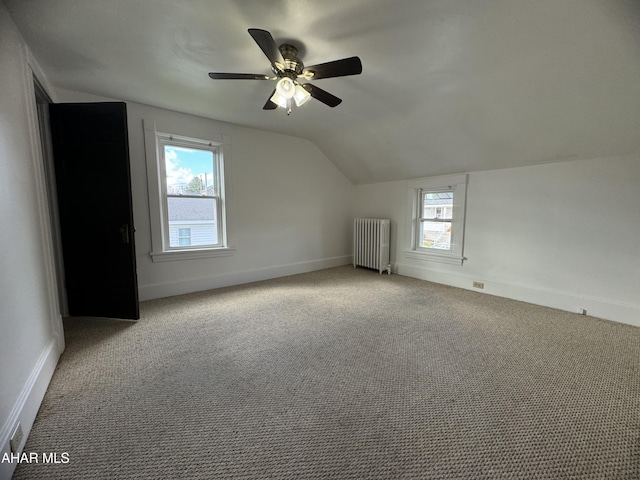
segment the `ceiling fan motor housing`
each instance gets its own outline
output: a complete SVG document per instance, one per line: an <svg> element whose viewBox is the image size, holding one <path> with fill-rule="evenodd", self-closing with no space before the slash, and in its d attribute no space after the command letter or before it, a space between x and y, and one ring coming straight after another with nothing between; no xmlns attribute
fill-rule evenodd
<svg viewBox="0 0 640 480"><path fill-rule="evenodd" d="M283 57L285 62L284 69L285 73L292 78L295 78L303 72L304 66L303 62L297 57L298 52L297 48L292 45L288 44L283 44L279 46L279 50Z"/></svg>

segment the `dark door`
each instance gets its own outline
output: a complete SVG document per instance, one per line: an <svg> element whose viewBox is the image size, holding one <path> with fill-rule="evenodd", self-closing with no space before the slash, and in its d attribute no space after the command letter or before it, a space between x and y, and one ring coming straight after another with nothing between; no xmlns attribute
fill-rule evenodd
<svg viewBox="0 0 640 480"><path fill-rule="evenodd" d="M105 103L50 104L51 135L52 139L68 308L70 315L138 319L139 314L132 206L126 107L124 103Z"/></svg>

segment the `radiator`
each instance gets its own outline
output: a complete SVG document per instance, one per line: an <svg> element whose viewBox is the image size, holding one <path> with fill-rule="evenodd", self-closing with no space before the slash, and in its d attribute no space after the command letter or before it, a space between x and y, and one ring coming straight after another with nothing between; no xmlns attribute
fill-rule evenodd
<svg viewBox="0 0 640 480"><path fill-rule="evenodd" d="M360 266L377 270L381 273L384 271L391 275L390 254L389 240L390 236L390 219L356 218L354 224L353 267Z"/></svg>

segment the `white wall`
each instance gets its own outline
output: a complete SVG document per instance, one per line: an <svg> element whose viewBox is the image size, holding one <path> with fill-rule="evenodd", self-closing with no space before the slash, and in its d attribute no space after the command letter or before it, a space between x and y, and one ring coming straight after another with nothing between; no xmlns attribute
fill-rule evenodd
<svg viewBox="0 0 640 480"><path fill-rule="evenodd" d="M351 262L351 234L353 185L313 144L303 139L260 131L144 105L127 102L138 279L141 300L166 296L248 282L347 264ZM231 153L225 152L229 245L236 249L234 256L153 263L150 256L151 243L143 119L155 122L157 131L207 139L216 134L231 136ZM76 92L58 90L59 101L100 101L104 99Z"/></svg>
<svg viewBox="0 0 640 480"><path fill-rule="evenodd" d="M408 193L407 181L355 186L354 215L359 216L378 216L392 218L393 261L395 270L401 274L470 289L473 281L485 282L485 289L479 291L576 312L578 308L585 308L590 315L640 326L640 154L625 157L579 160L555 164L469 173L464 255L467 259L461 267L411 259L403 255L409 244Z"/></svg>
<svg viewBox="0 0 640 480"><path fill-rule="evenodd" d="M62 326L56 299L55 284L51 277L53 264L50 249L48 218L43 191L43 169L37 139L34 96L30 65L37 69L15 25L0 1L0 120L0 225L0 298L0 456L9 451L9 438L17 422L21 421L25 440L63 347ZM0 478L9 478L16 465L0 462Z"/></svg>

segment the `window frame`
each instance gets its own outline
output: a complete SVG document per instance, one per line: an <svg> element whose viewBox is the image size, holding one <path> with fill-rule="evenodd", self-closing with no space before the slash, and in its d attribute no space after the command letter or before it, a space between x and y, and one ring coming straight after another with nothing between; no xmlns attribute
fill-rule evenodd
<svg viewBox="0 0 640 480"><path fill-rule="evenodd" d="M150 254L153 262L158 262L234 255L235 251L228 243L227 200L226 173L230 147L230 138L226 135L214 135L206 139L197 138L176 134L156 131L155 121L143 120L145 139L152 248ZM209 150L213 152L215 192L213 197L203 198L217 198L217 220L218 244L210 245L170 246L166 181L166 168L164 151L165 145L204 150ZM202 198L199 194L193 197Z"/></svg>
<svg viewBox="0 0 640 480"><path fill-rule="evenodd" d="M158 144L158 160L160 171L160 188L163 219L162 227L163 231L163 251L202 250L220 248L226 245L224 234L222 186L224 182L222 176L222 156L220 143L205 140L187 139L183 137L161 133L156 133L156 140ZM217 244L180 246L171 246L170 239L170 232L168 198L195 198L200 199L204 198L216 200L215 214L218 239ZM211 152L213 163L213 195L171 194L167 192L166 177L166 165L165 150L166 146Z"/></svg>
<svg viewBox="0 0 640 480"><path fill-rule="evenodd" d="M447 207L439 206L434 206L435 213L435 217L423 217L424 207L424 196L431 194L451 193L453 201L456 201L455 188L448 188L426 189L420 187L417 197L418 221L416 231L416 249L423 250L428 253L432 252L451 253L453 248L453 206L451 213L451 218L442 218L443 210ZM426 247L422 246L423 229L426 222L445 223L451 224L450 242L450 248L445 249L434 247Z"/></svg>
<svg viewBox="0 0 640 480"><path fill-rule="evenodd" d="M404 255L408 258L458 265L462 265L465 259L463 255L464 249L464 233L466 210L466 200L467 174L461 174L437 177L428 177L416 179L409 182L408 194L409 216L410 220L409 245ZM444 192L453 192L452 218L443 221L451 221L451 237L449 250L421 246L422 223L426 221L434 221L422 217L423 207L423 195L431 193L442 193Z"/></svg>

